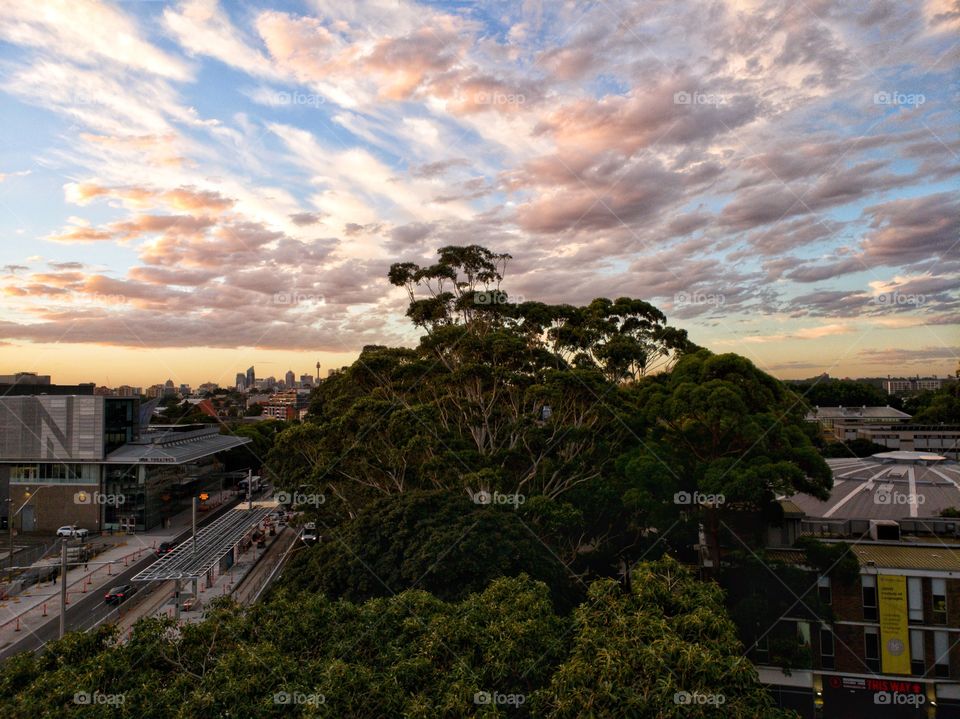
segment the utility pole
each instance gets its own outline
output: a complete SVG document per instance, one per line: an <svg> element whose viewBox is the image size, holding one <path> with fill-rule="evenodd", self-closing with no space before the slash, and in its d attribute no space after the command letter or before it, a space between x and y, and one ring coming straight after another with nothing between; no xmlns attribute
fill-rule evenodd
<svg viewBox="0 0 960 719"><path fill-rule="evenodd" d="M252 470L248 468L247 482L246 487L248 507L248 511L252 510L252 493L251 489L252 485Z"/></svg>
<svg viewBox="0 0 960 719"><path fill-rule="evenodd" d="M8 565L9 569L8 578L8 583L12 582L13 578L14 555L13 534L13 524L14 518L12 513L13 505L13 500L11 496L6 499L7 505L7 515L9 547Z"/></svg>
<svg viewBox="0 0 960 719"><path fill-rule="evenodd" d="M197 528L197 497L194 495L191 502L192 516L192 537L193 555L196 556L197 552L196 534Z"/></svg>
<svg viewBox="0 0 960 719"><path fill-rule="evenodd" d="M67 576L67 539L62 537L61 544L61 565L60 569L61 579L60 593L61 597L60 605L59 638L61 639L65 636L66 620Z"/></svg>

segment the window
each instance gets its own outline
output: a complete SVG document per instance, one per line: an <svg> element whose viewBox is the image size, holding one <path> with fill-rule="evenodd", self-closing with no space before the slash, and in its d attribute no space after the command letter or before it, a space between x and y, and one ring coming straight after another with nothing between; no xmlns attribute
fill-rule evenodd
<svg viewBox="0 0 960 719"><path fill-rule="evenodd" d="M922 581L921 577L907 577L908 603L908 616L910 622L923 622Z"/></svg>
<svg viewBox="0 0 960 719"><path fill-rule="evenodd" d="M865 662L868 668L874 672L879 672L881 668L880 661L880 642L878 629L869 627L865 629L864 641L865 643Z"/></svg>
<svg viewBox="0 0 960 719"><path fill-rule="evenodd" d="M925 665L924 642L924 632L920 630L910 630L910 646L911 668L911 673L915 675L924 675L926 669Z"/></svg>
<svg viewBox="0 0 960 719"><path fill-rule="evenodd" d="M798 621L797 626L798 642L801 647L809 647L811 643L810 623L806 622Z"/></svg>
<svg viewBox="0 0 960 719"><path fill-rule="evenodd" d="M820 631L821 665L823 669L835 669L835 661L834 638L832 630L822 627Z"/></svg>
<svg viewBox="0 0 960 719"><path fill-rule="evenodd" d="M932 606L932 623L937 624L947 624L946 582L944 578L933 578L931 582Z"/></svg>
<svg viewBox="0 0 960 719"><path fill-rule="evenodd" d="M825 575L818 578L818 593L820 602L829 606L832 602L831 579Z"/></svg>
<svg viewBox="0 0 960 719"><path fill-rule="evenodd" d="M862 587L863 613L865 620L874 621L878 620L876 580L876 577L871 575L865 575L861 577Z"/></svg>
<svg viewBox="0 0 960 719"><path fill-rule="evenodd" d="M949 648L949 640L947 632L934 632L935 676L939 678L950 678Z"/></svg>

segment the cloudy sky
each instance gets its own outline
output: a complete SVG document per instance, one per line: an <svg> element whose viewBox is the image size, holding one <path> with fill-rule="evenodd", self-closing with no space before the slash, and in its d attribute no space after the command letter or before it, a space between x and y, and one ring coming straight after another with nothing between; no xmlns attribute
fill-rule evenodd
<svg viewBox="0 0 960 719"><path fill-rule="evenodd" d="M699 343L717 351L737 351L782 377L949 373L956 368L960 338L960 196L957 192L960 2L701 1L435 3L313 0L283 5L205 0L177 3L7 0L0 5L0 373L28 369L53 374L56 381L226 383L253 362L260 376L342 365L365 343L415 343L403 313L406 299L384 279L391 261L426 261L445 244L478 243L513 255L505 287L513 297L571 302L626 295L652 300Z"/></svg>

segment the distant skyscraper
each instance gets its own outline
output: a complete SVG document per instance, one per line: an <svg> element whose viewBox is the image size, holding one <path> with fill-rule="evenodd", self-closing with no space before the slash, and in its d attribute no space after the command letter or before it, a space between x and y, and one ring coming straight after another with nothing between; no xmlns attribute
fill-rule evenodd
<svg viewBox="0 0 960 719"><path fill-rule="evenodd" d="M292 370L288 370L285 375L285 386L287 389L291 389L295 387L296 381L295 376Z"/></svg>
<svg viewBox="0 0 960 719"><path fill-rule="evenodd" d="M246 382L246 375L241 372L236 374L236 378L235 385L237 391L240 392L244 391L247 387Z"/></svg>
<svg viewBox="0 0 960 719"><path fill-rule="evenodd" d="M253 389L256 385L256 381L254 367L252 366L246 370L246 385L248 389Z"/></svg>
<svg viewBox="0 0 960 719"><path fill-rule="evenodd" d="M312 387L313 383L313 376L308 374L302 374L300 377L300 386L304 388L308 387Z"/></svg>

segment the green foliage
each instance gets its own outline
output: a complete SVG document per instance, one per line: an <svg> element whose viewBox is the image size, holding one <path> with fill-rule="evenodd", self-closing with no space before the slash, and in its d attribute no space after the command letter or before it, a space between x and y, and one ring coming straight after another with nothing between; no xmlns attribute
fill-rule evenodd
<svg viewBox="0 0 960 719"><path fill-rule="evenodd" d="M857 559L847 543L828 543L822 542L813 537L805 536L797 539L794 546L804 550L808 563L818 571L821 575L828 574L836 580L850 585L858 579L860 566Z"/></svg>
<svg viewBox="0 0 960 719"><path fill-rule="evenodd" d="M677 551L697 541L691 525L695 517L704 523L714 563L718 566L720 527L730 523L730 514L746 510L761 518L777 495L804 492L825 499L833 482L830 469L816 450L799 399L780 382L756 368L749 360L734 354L715 355L705 350L682 357L670 374L640 385L637 403L643 413L646 430L639 447L624 454L617 463L625 483L624 501L637 510L639 526L662 528ZM681 496L710 495L724 500L711 506L674 503L678 492Z"/></svg>
<svg viewBox="0 0 960 719"><path fill-rule="evenodd" d="M593 583L586 603L574 613L575 638L571 655L552 677L549 687L535 696L534 714L555 719L589 716L606 717L739 717L746 718L790 716L774 709L770 697L759 686L755 669L742 657L734 626L723 610L722 595L714 584L698 582L688 570L669 558L639 566L633 576L634 593L625 595L614 582L606 580ZM681 692L714 698L715 703L683 704L676 700Z"/></svg>
<svg viewBox="0 0 960 719"><path fill-rule="evenodd" d="M921 397L916 398L912 406L915 410L912 422L916 424L960 424L960 382L953 382L935 392L923 393Z"/></svg>
<svg viewBox="0 0 960 719"><path fill-rule="evenodd" d="M792 387L797 394L802 396L807 406L836 407L884 406L888 405L899 407L900 403L899 398L889 395L880 388L868 383L838 379L829 379L808 383L793 383Z"/></svg>
<svg viewBox="0 0 960 719"><path fill-rule="evenodd" d="M828 442L820 452L826 458L868 457L878 453L889 451L887 447L875 443L869 440L861 438L851 440L847 440L843 442Z"/></svg>
<svg viewBox="0 0 960 719"><path fill-rule="evenodd" d="M274 444L287 428L298 424L275 420L265 420L253 423L240 423L222 427L220 432L244 438L249 438L251 442L222 453L218 455L226 470L231 471L251 468L256 471L263 465ZM264 468L269 472L271 465Z"/></svg>
<svg viewBox="0 0 960 719"><path fill-rule="evenodd" d="M366 346L357 361L320 383L311 396L309 420L316 428L291 428L267 459L286 489L306 486L339 502L342 516L353 517L372 497L422 490L496 490L565 503L582 512L579 501L593 501L579 487L598 488L610 480L613 461L633 442L636 419L631 380L668 365L693 347L682 330L667 326L665 316L649 303L631 298L597 299L583 307L532 302L513 303L500 287L509 257L478 246L440 248L437 263L426 268L406 261L390 268L389 281L407 290L410 300L408 316L426 332L415 349ZM583 541L590 544L609 530L595 524L605 512L619 521L621 506L584 512ZM580 540L567 536L558 548L566 561L574 561L582 548ZM600 492L619 503L617 493Z"/></svg>
<svg viewBox="0 0 960 719"><path fill-rule="evenodd" d="M176 628L170 620L151 619L138 622L129 641L115 645L110 630L71 635L50 644L42 655L22 655L6 662L0 675L0 709L5 717L135 717L139 719L193 719L197 717L402 717L459 719L463 717L688 716L775 717L767 694L744 659L715 587L701 583L672 560L638 566L633 595L624 595L612 581L597 582L573 618L556 615L546 586L525 577L497 579L482 592L448 604L420 590L355 604L318 594L281 592L270 601L245 610L222 600L211 604L205 621ZM673 696L680 691L724 694L725 702L717 709L676 704ZM79 691L123 698L116 706L75 704L72 697ZM523 698L519 706L475 703L479 692ZM282 703L284 692L298 698L300 703Z"/></svg>
<svg viewBox="0 0 960 719"><path fill-rule="evenodd" d="M378 499L362 511L358 517L333 530L321 544L298 554L284 575L284 585L301 591L322 592L331 597L358 600L390 595L412 588L424 589L442 600L458 600L483 589L496 577L525 574L548 584L559 607L567 610L581 598L576 583L564 566L513 509L474 503L464 493L415 491Z"/></svg>

